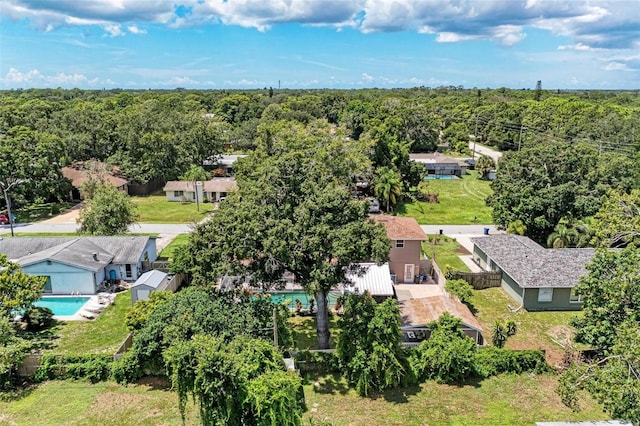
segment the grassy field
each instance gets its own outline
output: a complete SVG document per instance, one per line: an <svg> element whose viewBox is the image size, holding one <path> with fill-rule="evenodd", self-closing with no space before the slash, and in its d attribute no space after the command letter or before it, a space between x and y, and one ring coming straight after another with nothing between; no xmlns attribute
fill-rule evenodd
<svg viewBox="0 0 640 426"><path fill-rule="evenodd" d="M476 223L489 224L493 222L490 208L486 206L485 199L492 194L489 181L479 180L475 172L471 171L461 179L453 179L449 180L439 179L429 180L430 192L438 193L439 203L429 203L420 201L411 203L401 203L398 208L398 215L414 217L421 224L471 224Z"/></svg>
<svg viewBox="0 0 640 426"><path fill-rule="evenodd" d="M448 265L457 271L469 271L469 269L460 258L459 255L464 254L470 254L466 249L457 243L455 239L447 236L439 235L429 235L429 240L422 243L422 251L430 258L434 259L443 272Z"/></svg>
<svg viewBox="0 0 640 426"><path fill-rule="evenodd" d="M131 307L131 300L130 291L118 293L114 304L106 308L95 320L87 321L75 321L61 322L52 329L48 345L42 345L49 351L64 355L81 354L114 353L125 339L128 333L124 318L126 313Z"/></svg>
<svg viewBox="0 0 640 426"><path fill-rule="evenodd" d="M289 320L293 327L294 339L296 348L301 350L312 349L317 349L317 324L315 316L292 316ZM335 348L339 331L337 323L339 316L334 315L329 318L329 328L331 335L331 347Z"/></svg>
<svg viewBox="0 0 640 426"><path fill-rule="evenodd" d="M175 250L187 244L189 238L189 234L179 234L159 253L158 258L161 259L172 260Z"/></svg>
<svg viewBox="0 0 640 426"><path fill-rule="evenodd" d="M575 413L564 407L554 391L558 383L554 376L505 375L477 382L472 381L463 385L444 385L428 382L420 386L389 391L373 398L360 398L342 378L331 376L309 377L304 387L308 411L304 414L305 426L323 420L337 426L406 425L533 425L535 421L554 420L573 421L606 419L607 417L587 395L581 395L583 411ZM178 425L182 423L178 408L177 394L169 389L164 381L149 379L137 385L121 386L112 382L93 384L82 382L47 382L34 388L20 399L0 402L0 424L21 426L90 425ZM185 426L200 424L197 409L190 399L186 407Z"/></svg>
<svg viewBox="0 0 640 426"><path fill-rule="evenodd" d="M443 385L431 382L416 387L388 391L375 398L360 398L352 389L348 389L344 379L328 376L317 379L320 386L316 391L311 384L304 386L306 399L309 410L305 415L305 419L323 420L337 426L350 426L393 425L403 426L434 425L533 425L537 421L552 420L573 421L607 419L607 417L591 399L584 394L582 404L584 411L576 413L565 407L555 393L557 379L551 375L531 376L526 375L504 375L481 381L472 381L462 385Z"/></svg>
<svg viewBox="0 0 640 426"><path fill-rule="evenodd" d="M210 203L200 203L200 211L197 211L196 203L169 202L163 194L143 197L132 197L131 199L137 207L140 217L138 221L142 223L193 223L198 222L206 217L214 209L214 204Z"/></svg>

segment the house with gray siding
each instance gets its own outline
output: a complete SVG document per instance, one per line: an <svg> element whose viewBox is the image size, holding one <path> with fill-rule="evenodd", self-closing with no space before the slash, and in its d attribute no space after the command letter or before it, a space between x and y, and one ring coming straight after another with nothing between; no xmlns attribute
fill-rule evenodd
<svg viewBox="0 0 640 426"><path fill-rule="evenodd" d="M95 294L105 280L135 281L143 272L143 263L157 260L155 237L141 236L122 236L116 237L104 236L102 237L36 237L0 238L0 253L6 255L9 260L19 264L24 272L30 275L46 277L44 292L50 294Z"/></svg>
<svg viewBox="0 0 640 426"><path fill-rule="evenodd" d="M498 271L502 273L501 285L505 292L516 301L518 307L522 307L530 311L549 310L579 310L582 306L582 301L579 295L575 294L574 289L581 277L586 276L588 272L586 266L594 256L595 251L590 248L572 248L550 249L544 248L527 237L508 234L495 235L472 238L474 246L472 259L486 271Z"/></svg>

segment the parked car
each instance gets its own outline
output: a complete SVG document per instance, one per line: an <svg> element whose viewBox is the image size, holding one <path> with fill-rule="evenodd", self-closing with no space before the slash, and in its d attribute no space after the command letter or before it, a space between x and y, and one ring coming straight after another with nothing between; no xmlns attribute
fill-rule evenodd
<svg viewBox="0 0 640 426"><path fill-rule="evenodd" d="M0 224L3 225L9 224L9 218L5 215L7 214L2 213L1 215L0 213Z"/></svg>

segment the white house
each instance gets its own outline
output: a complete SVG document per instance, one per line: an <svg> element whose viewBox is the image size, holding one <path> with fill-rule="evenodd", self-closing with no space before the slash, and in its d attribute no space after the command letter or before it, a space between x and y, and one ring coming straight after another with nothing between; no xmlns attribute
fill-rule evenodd
<svg viewBox="0 0 640 426"><path fill-rule="evenodd" d="M215 178L204 182L180 181L171 181L167 182L163 189L166 195L167 201L178 202L196 202L196 195L199 202L218 202L221 198L226 197L229 192L238 188L234 178L226 177L224 178Z"/></svg>
<svg viewBox="0 0 640 426"><path fill-rule="evenodd" d="M47 277L44 292L54 294L69 294L74 293L95 294L103 282L110 280L135 281L143 271L143 262L156 260L157 256L155 237L141 236L122 236L120 237L28 237L0 239L0 253L5 254L8 259L19 264L26 274Z"/></svg>

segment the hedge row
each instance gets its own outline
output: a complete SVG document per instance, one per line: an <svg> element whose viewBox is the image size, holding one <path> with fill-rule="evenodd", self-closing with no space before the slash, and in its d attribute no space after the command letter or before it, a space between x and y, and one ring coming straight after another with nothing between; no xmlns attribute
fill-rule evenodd
<svg viewBox="0 0 640 426"><path fill-rule="evenodd" d="M112 355L88 355L72 356L50 355L43 355L40 366L34 376L34 381L39 382L50 380L86 380L95 383L106 380L111 376L111 372L113 360Z"/></svg>

